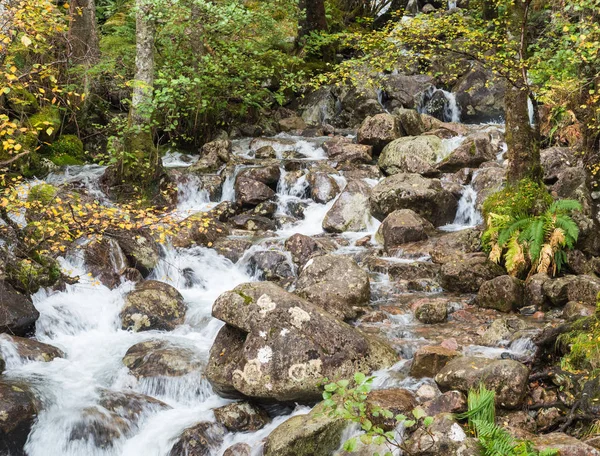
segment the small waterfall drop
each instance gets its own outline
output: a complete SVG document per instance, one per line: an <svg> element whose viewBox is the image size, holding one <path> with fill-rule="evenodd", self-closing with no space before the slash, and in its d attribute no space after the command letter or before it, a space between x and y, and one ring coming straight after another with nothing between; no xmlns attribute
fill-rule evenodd
<svg viewBox="0 0 600 456"><path fill-rule="evenodd" d="M461 118L461 112L456 100L455 94L451 92L441 89L432 86L423 93L417 108L418 113L431 115L445 122L452 122L459 123Z"/></svg>
<svg viewBox="0 0 600 456"><path fill-rule="evenodd" d="M451 232L471 228L483 223L483 218L477 207L477 193L471 184L463 185L463 191L461 197L458 202L457 212L453 223L440 227L441 230Z"/></svg>

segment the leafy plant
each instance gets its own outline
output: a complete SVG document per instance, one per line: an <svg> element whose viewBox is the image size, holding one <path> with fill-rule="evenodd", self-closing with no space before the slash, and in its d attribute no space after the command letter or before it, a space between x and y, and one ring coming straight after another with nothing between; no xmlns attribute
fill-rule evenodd
<svg viewBox="0 0 600 456"><path fill-rule="evenodd" d="M367 401L374 377L368 377L362 373L355 373L352 388L350 380L340 380L336 382L328 383L324 386L323 399L323 404L327 409L330 416L340 417L350 422L358 424L364 433L359 436L351 438L344 443L343 447L345 451L351 452L355 450L359 440L365 445L372 444L381 445L386 444L390 450L397 449L406 450L394 431L387 430L382 426L374 422L380 419L393 421L393 426L385 426L387 428L392 427L396 429L400 427L413 430L420 428L425 429L433 423L433 418L426 415L423 409L417 407L412 412L412 418L402 414L395 415L387 409L371 404ZM391 456L393 452L389 451L383 455ZM380 456L376 452L374 456Z"/></svg>
<svg viewBox="0 0 600 456"><path fill-rule="evenodd" d="M511 205L508 200L501 201L495 194L493 198L498 204L493 205L486 202L486 229L482 235L482 243L492 261L499 263L503 260L509 275L519 276L525 273L548 272L556 275L567 262L566 251L573 248L577 241L579 233L577 225L570 216L571 212L582 209L580 203L574 200L559 200L552 203L542 212L538 214L522 211L528 209L533 211L536 205L546 205L545 199L537 200L523 196L524 201L519 206ZM518 200L519 191L514 194Z"/></svg>
<svg viewBox="0 0 600 456"><path fill-rule="evenodd" d="M532 443L526 440L519 440L514 438L504 429L495 423L495 391L489 390L482 383L478 390L470 389L468 397L468 411L457 416L461 419L468 419L470 428L479 441L483 451L483 456L554 456L558 454L557 450L551 449L543 450L539 452L534 449Z"/></svg>

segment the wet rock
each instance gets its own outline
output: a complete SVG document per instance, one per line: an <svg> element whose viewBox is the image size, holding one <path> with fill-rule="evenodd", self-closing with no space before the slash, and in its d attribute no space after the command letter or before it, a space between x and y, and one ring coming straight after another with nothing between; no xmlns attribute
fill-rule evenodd
<svg viewBox="0 0 600 456"><path fill-rule="evenodd" d="M253 432L261 429L271 421L265 410L248 402L237 402L213 410L217 422L225 427L231 432Z"/></svg>
<svg viewBox="0 0 600 456"><path fill-rule="evenodd" d="M507 275L503 275L484 282L479 289L477 297L477 302L480 307L495 309L502 312L508 312L521 308L524 302L523 298L524 292L523 282L516 278Z"/></svg>
<svg viewBox="0 0 600 456"><path fill-rule="evenodd" d="M313 238L302 234L297 233L289 237L285 242L285 248L291 253L293 262L298 265L302 266L311 258L326 253L329 249L324 244Z"/></svg>
<svg viewBox="0 0 600 456"><path fill-rule="evenodd" d="M266 146L261 147L255 151L255 158L260 159L275 159L276 157L276 152L274 148L270 145L266 145Z"/></svg>
<svg viewBox="0 0 600 456"><path fill-rule="evenodd" d="M316 203L324 204L330 201L336 197L340 190L339 187L334 179L326 173L322 172L310 172L307 177L307 180L310 186L310 196Z"/></svg>
<svg viewBox="0 0 600 456"><path fill-rule="evenodd" d="M446 300L442 299L424 299L414 304L414 313L416 318L421 322L427 324L431 324L442 323L446 321L448 313L447 308Z"/></svg>
<svg viewBox="0 0 600 456"><path fill-rule="evenodd" d="M414 456L437 456L441 455L472 456L480 456L480 446L476 439L467 437L464 431L451 414L446 413L435 416L432 424L425 429L421 428L417 429L406 441L407 452Z"/></svg>
<svg viewBox="0 0 600 456"><path fill-rule="evenodd" d="M353 143L351 139L343 137L339 137L328 141L322 145L327 153L328 157L332 160L357 164L360 163L370 163L372 160L372 147L367 145Z"/></svg>
<svg viewBox="0 0 600 456"><path fill-rule="evenodd" d="M546 273L538 273L531 276L525 281L524 290L524 303L530 306L534 306L538 309L542 308L545 304L547 299L544 290L544 284L551 280Z"/></svg>
<svg viewBox="0 0 600 456"><path fill-rule="evenodd" d="M221 255L228 259L234 263L236 263L252 245L252 242L246 239L240 238L220 238L213 243L213 248Z"/></svg>
<svg viewBox="0 0 600 456"><path fill-rule="evenodd" d="M160 249L158 244L152 237L150 233L144 230L124 230L111 233L111 237L116 240L127 259L129 265L140 271L143 277L147 277L154 269L160 260Z"/></svg>
<svg viewBox="0 0 600 456"><path fill-rule="evenodd" d="M347 185L339 197L325 216L322 223L323 229L328 232L339 233L347 231L362 231L366 229L370 218L369 213L369 197L371 190L368 184L363 181L357 180L352 180Z"/></svg>
<svg viewBox="0 0 600 456"><path fill-rule="evenodd" d="M120 273L128 266L124 253L118 243L113 238L104 238L100 241L94 240L84 247L84 259L87 266L94 277L98 279L101 283L109 288L113 289L120 285L121 281Z"/></svg>
<svg viewBox="0 0 600 456"><path fill-rule="evenodd" d="M201 369L205 364L201 359L198 353L191 347L180 345L164 340L155 339L136 344L129 348L123 359L123 363L129 370L132 375L139 379L143 378L164 377L179 377Z"/></svg>
<svg viewBox="0 0 600 456"><path fill-rule="evenodd" d="M466 258L471 254L480 251L481 245L480 239L481 233L479 229L473 228L445 234L434 240L431 247L428 252L433 262L437 264L444 264L453 261Z"/></svg>
<svg viewBox="0 0 600 456"><path fill-rule="evenodd" d="M540 155L541 165L544 173L543 177L545 184L554 184L558 179L560 175L566 168L575 166L577 161L571 149L567 147L552 147L540 151Z"/></svg>
<svg viewBox="0 0 600 456"><path fill-rule="evenodd" d="M24 447L31 429L36 419L40 405L28 387L22 383L10 382L6 380L0 382L0 426L0 452L13 456L25 456Z"/></svg>
<svg viewBox="0 0 600 456"><path fill-rule="evenodd" d="M245 169L239 173L237 179L244 179L244 178L260 182L266 185L271 187L276 186L279 180L281 175L281 171L279 165L271 165L267 166L259 167L254 167Z"/></svg>
<svg viewBox="0 0 600 456"><path fill-rule="evenodd" d="M433 377L451 360L461 355L457 351L444 348L440 346L425 346L418 349L415 353L411 366L410 375L416 378L427 377Z"/></svg>
<svg viewBox="0 0 600 456"><path fill-rule="evenodd" d="M415 108L419 105L423 93L433 86L434 82L432 77L425 75L411 75L398 74L387 76L382 84L391 109L402 107L411 109Z"/></svg>
<svg viewBox="0 0 600 456"><path fill-rule="evenodd" d="M362 123L357 133L357 143L372 146L374 154L379 154L387 144L402 136L401 126L398 118L390 114L382 113L371 117L367 117Z"/></svg>
<svg viewBox="0 0 600 456"><path fill-rule="evenodd" d="M368 305L370 296L370 284L368 274L351 258L345 256L328 254L313 258L306 263L299 276L296 286L296 293L317 306L321 307L338 318L347 319L356 317L357 313L356 308Z"/></svg>
<svg viewBox="0 0 600 456"><path fill-rule="evenodd" d="M377 90L365 84L360 84L357 86L351 85L343 86L337 90L337 94L341 111L337 113L336 120L336 124L342 126L346 126L350 128L357 128L364 119L368 116L372 116L384 112L384 110L378 99L379 98Z"/></svg>
<svg viewBox="0 0 600 456"><path fill-rule="evenodd" d="M291 265L288 256L280 252L272 250L266 251L258 251L252 254L248 260L248 264L253 275L257 277L259 280L280 281L285 281L294 277L294 273Z"/></svg>
<svg viewBox="0 0 600 456"><path fill-rule="evenodd" d="M25 336L33 332L35 328L35 322L39 317L39 313L29 298L18 292L3 279L0 283L0 332L4 332L21 336Z"/></svg>
<svg viewBox="0 0 600 456"><path fill-rule="evenodd" d="M425 262L414 262L412 263L395 263L390 264L387 270L390 279L395 280L408 280L417 278L424 279L438 279L441 267L436 264Z"/></svg>
<svg viewBox="0 0 600 456"><path fill-rule="evenodd" d="M591 446L584 443L575 438L559 432L552 433L539 436L532 439L535 449L539 451L546 449L551 449L558 450L561 456L600 456L600 451Z"/></svg>
<svg viewBox="0 0 600 456"><path fill-rule="evenodd" d="M269 398L281 401L306 401L317 400L322 394L316 383L323 377L331 379L349 378L357 371L367 372L391 365L398 359L396 353L383 342L369 337L337 319L321 308L297 296L287 292L271 282L244 283L216 299L213 309L213 316L227 323L220 331L210 352L210 358L205 374L215 390L222 394L234 394L238 392L250 397Z"/></svg>
<svg viewBox="0 0 600 456"><path fill-rule="evenodd" d="M451 390L459 390L466 394L471 389L482 383L488 388L496 391L496 402L498 406L510 409L518 407L522 402L526 392L529 373L529 369L517 361L505 359L499 360L477 357L460 357L449 361L436 376L435 381L442 389Z"/></svg>
<svg viewBox="0 0 600 456"><path fill-rule="evenodd" d="M151 330L172 330L184 322L186 307L183 297L174 287L163 282L148 280L138 284L135 289L126 295L124 306L120 314L123 329L131 329L135 332Z"/></svg>
<svg viewBox="0 0 600 456"><path fill-rule="evenodd" d="M483 283L505 274L503 268L496 264L490 261L483 255L473 254L461 259L445 263L442 267L441 272L441 285L445 290L466 293L474 293L478 292Z"/></svg>
<svg viewBox="0 0 600 456"><path fill-rule="evenodd" d="M393 111L394 115L397 117L400 122L403 131L406 135L413 136L418 136L423 134L426 130L425 126L423 122L422 117L416 110L412 109L398 108Z"/></svg>
<svg viewBox="0 0 600 456"><path fill-rule="evenodd" d="M385 146L378 160L378 164L385 174L390 175L401 173L416 173L424 175L435 174L434 166L442 150L442 145L441 141L438 137L429 135L421 136L410 136L397 139Z"/></svg>
<svg viewBox="0 0 600 456"><path fill-rule="evenodd" d="M443 225L453 221L456 213L457 201L451 193L443 189L441 183L438 179L428 179L416 174L410 174L400 173L386 178L375 186L371 193L370 202L371 214L379 220L383 221L387 215L398 209L411 209L437 226Z"/></svg>
<svg viewBox="0 0 600 456"><path fill-rule="evenodd" d="M309 414L294 416L277 427L265 440L264 451L264 456L330 456L339 447L342 433L347 424L343 419L337 416L329 416L323 404L318 404Z"/></svg>
<svg viewBox="0 0 600 456"><path fill-rule="evenodd" d="M471 184L477 195L476 204L478 209L480 209L483 203L487 197L503 188L506 177L506 172L504 168L492 167L488 167L477 170L474 174Z"/></svg>
<svg viewBox="0 0 600 456"><path fill-rule="evenodd" d="M205 422L201 422L185 430L178 439L170 451L169 456L209 456L215 454L223 442L226 432L225 428L217 423Z"/></svg>
<svg viewBox="0 0 600 456"><path fill-rule="evenodd" d="M461 117L463 121L467 120L470 122L487 122L500 119L504 116L504 95L506 88L504 83L493 76L489 71L479 68L474 68L463 76L453 88L453 93L455 93L456 101L461 111Z"/></svg>
<svg viewBox="0 0 600 456"><path fill-rule="evenodd" d="M385 250L389 253L403 244L427 239L429 234L433 234L435 229L431 223L412 210L407 209L397 210L388 215L378 229L376 236L378 242L383 243Z"/></svg>
<svg viewBox="0 0 600 456"><path fill-rule="evenodd" d="M199 174L206 174L213 173L219 170L222 166L230 161L230 156L232 149L232 141L225 139L220 139L204 144L200 150L201 158L187 170L191 172Z"/></svg>
<svg viewBox="0 0 600 456"><path fill-rule="evenodd" d="M256 215L268 218L272 218L276 213L278 208L277 204L273 201L266 201L259 204L253 208L248 210L244 214L252 215Z"/></svg>
<svg viewBox="0 0 600 456"><path fill-rule="evenodd" d="M574 320L579 318L584 317L592 316L595 312L595 307L578 302L574 301L569 301L565 306L562 313L562 317L568 320Z"/></svg>
<svg viewBox="0 0 600 456"><path fill-rule="evenodd" d="M502 318L494 320L490 326L482 336L482 344L489 346L498 346L502 342L511 340L512 336L519 331L526 329L526 323L518 318Z"/></svg>
<svg viewBox="0 0 600 456"><path fill-rule="evenodd" d="M250 214L241 214L232 218L230 223L236 228L237 228L249 231L275 231L277 227L275 222L269 218L258 215Z"/></svg>
<svg viewBox="0 0 600 456"><path fill-rule="evenodd" d="M260 203L269 200L275 196L275 192L268 186L262 182L245 177L238 176L235 183L236 201L243 205L251 206L255 206Z"/></svg>
<svg viewBox="0 0 600 456"><path fill-rule="evenodd" d="M302 117L293 116L279 120L278 124L281 130L285 132L292 131L303 130L307 128L307 124Z"/></svg>
<svg viewBox="0 0 600 456"><path fill-rule="evenodd" d="M428 416L435 416L441 413L453 413L451 414L461 413L467 410L467 399L466 395L459 391L447 391L439 396L424 403L421 406Z"/></svg>
<svg viewBox="0 0 600 456"><path fill-rule="evenodd" d="M403 414L408 416L417 405L417 402L413 393L403 388L393 388L391 389L384 389L371 391L366 400L367 415L374 425L379 426L387 431L393 430L396 426L396 422L395 418L387 419L381 416L375 416L372 414L374 410L385 409L393 413L394 417L399 414Z"/></svg>
<svg viewBox="0 0 600 456"><path fill-rule="evenodd" d="M173 246L181 248L188 248L196 245L211 247L216 240L229 234L229 230L227 226L219 220L224 214L222 210L227 214L228 208L220 205L208 212L199 212L188 217L181 222L177 233L172 239Z"/></svg>
<svg viewBox="0 0 600 456"><path fill-rule="evenodd" d="M248 444L242 443L237 443L230 447L225 450L222 456L251 456L252 448Z"/></svg>
<svg viewBox="0 0 600 456"><path fill-rule="evenodd" d="M469 137L445 159L436 166L438 170L445 173L458 171L464 168L476 168L483 163L488 161L492 161L496 159L496 153L492 145L490 135L486 133L478 133Z"/></svg>
<svg viewBox="0 0 600 456"><path fill-rule="evenodd" d="M336 110L335 106L336 100L332 92L332 87L324 86L307 95L302 101L300 107L302 114L302 118L306 124L314 126L319 126L335 117Z"/></svg>
<svg viewBox="0 0 600 456"><path fill-rule="evenodd" d="M56 358L64 357L64 353L58 348L51 345L40 342L34 339L30 339L16 336L12 336L8 334L0 334L0 347L3 342L12 345L16 350L20 357L31 361L44 362L49 362Z"/></svg>
<svg viewBox="0 0 600 456"><path fill-rule="evenodd" d="M597 277L586 275L581 275L577 276L565 276L544 282L543 287L543 292L554 305L563 305L570 301L576 301L591 305L595 305L597 296L600 291L600 281Z"/></svg>

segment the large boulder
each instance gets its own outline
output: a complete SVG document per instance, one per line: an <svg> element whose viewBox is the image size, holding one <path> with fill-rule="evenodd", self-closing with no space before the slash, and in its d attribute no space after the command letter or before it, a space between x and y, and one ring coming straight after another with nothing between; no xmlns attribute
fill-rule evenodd
<svg viewBox="0 0 600 456"><path fill-rule="evenodd" d="M222 426L216 423L208 422L201 422L188 428L181 434L169 453L169 456L209 456L215 454L220 447L224 439L227 430Z"/></svg>
<svg viewBox="0 0 600 456"><path fill-rule="evenodd" d="M589 445L573 437L561 432L554 432L552 433L538 436L532 439L534 447L537 451L548 450L557 450L561 456L600 456L600 450Z"/></svg>
<svg viewBox="0 0 600 456"><path fill-rule="evenodd" d="M394 74L386 76L383 82L383 87L389 106L389 110L400 107L413 109L418 107L424 93L434 86L434 79L426 75L414 75Z"/></svg>
<svg viewBox="0 0 600 456"><path fill-rule="evenodd" d="M323 172L310 172L307 176L307 180L310 186L310 196L316 203L324 204L330 201L336 197L340 190L338 185L334 178Z"/></svg>
<svg viewBox="0 0 600 456"><path fill-rule="evenodd" d="M587 217L591 217L593 213L593 202L588 185L588 174L584 167L579 166L566 168L559 173L557 181L551 188L552 193L562 199L573 199L579 201L582 207L580 212Z"/></svg>
<svg viewBox="0 0 600 456"><path fill-rule="evenodd" d="M236 402L225 406L217 408L213 410L216 421L224 426L231 432L253 432L261 429L270 422L270 418L265 410L248 402Z"/></svg>
<svg viewBox="0 0 600 456"><path fill-rule="evenodd" d="M138 379L168 377L180 377L200 370L205 364L200 355L193 347L176 344L165 340L151 339L146 341L138 343L129 348L122 360L123 364L127 367L132 375Z"/></svg>
<svg viewBox="0 0 600 456"><path fill-rule="evenodd" d="M64 353L58 348L51 345L40 342L34 339L25 338L16 336L12 336L8 334L0 334L0 340L10 345L14 348L21 359L39 362L49 362L57 358L64 357Z"/></svg>
<svg viewBox="0 0 600 456"><path fill-rule="evenodd" d="M443 413L436 416L430 426L418 428L406 441L407 453L414 456L438 456L442 455L453 456L480 456L480 445L476 439L468 436L452 414L448 413Z"/></svg>
<svg viewBox="0 0 600 456"><path fill-rule="evenodd" d="M590 305L596 305L598 295L600 292L600 279L594 276L585 275L574 276L570 275L551 280L544 281L542 286L543 292L552 304L560 306L565 304L570 301L575 301Z"/></svg>
<svg viewBox="0 0 600 456"><path fill-rule="evenodd" d="M213 173L217 171L225 164L229 162L232 149L232 142L227 139L220 139L204 144L202 147L200 153L201 156L199 160L191 166L188 170L193 173L202 174Z"/></svg>
<svg viewBox="0 0 600 456"><path fill-rule="evenodd" d="M434 381L444 390L458 390L467 394L471 388L475 388L482 384L488 389L493 389L496 393L496 403L499 407L511 409L520 406L527 391L529 369L524 365L516 361L508 359L497 360L478 357L458 357L448 362L436 376Z"/></svg>
<svg viewBox="0 0 600 456"><path fill-rule="evenodd" d="M572 149L567 147L551 147L540 151L540 159L542 167L544 173L543 177L545 184L554 184L558 179L561 173L567 168L576 166L577 162Z"/></svg>
<svg viewBox="0 0 600 456"><path fill-rule="evenodd" d="M363 122L357 132L357 143L364 144L372 146L375 154L379 154L387 144L401 137L402 135L399 119L391 114L384 113L378 114L372 117L367 117Z"/></svg>
<svg viewBox="0 0 600 456"><path fill-rule="evenodd" d="M461 117L463 121L476 122L481 122L496 121L504 116L504 96L506 88L505 84L496 78L494 78L490 72L479 68L474 68L459 80L453 89L453 93L455 93L456 101L461 111Z"/></svg>
<svg viewBox="0 0 600 456"><path fill-rule="evenodd" d="M426 175L431 174L435 174L435 164L442 152L442 142L437 136L427 135L421 136L409 136L400 138L391 142L384 147L378 160L378 164L385 174L390 175L401 173L416 173Z"/></svg>
<svg viewBox="0 0 600 456"><path fill-rule="evenodd" d="M476 203L476 207L480 210L486 198L492 194L497 192L502 189L506 180L506 172L504 168L500 167L487 167L474 171L471 185L477 194Z"/></svg>
<svg viewBox="0 0 600 456"><path fill-rule="evenodd" d="M39 316L39 313L29 298L18 292L6 281L2 280L0 283L0 332L4 332L21 336L25 336L34 331L35 323Z"/></svg>
<svg viewBox="0 0 600 456"><path fill-rule="evenodd" d="M208 212L198 212L188 217L180 222L177 232L172 238L172 242L173 246L181 248L189 248L196 245L205 246L212 246L219 238L229 235L229 228L223 223L219 219L221 215L221 209L226 209L220 205Z"/></svg>
<svg viewBox="0 0 600 456"><path fill-rule="evenodd" d="M235 184L236 200L243 205L250 206L255 206L274 197L276 192L263 182L239 175L236 179Z"/></svg>
<svg viewBox="0 0 600 456"><path fill-rule="evenodd" d="M328 232L339 233L347 231L364 231L367 227L370 219L369 208L369 196L371 192L370 186L365 182L361 180L351 180L325 216L322 223L323 229Z"/></svg>
<svg viewBox="0 0 600 456"><path fill-rule="evenodd" d="M272 187L276 186L279 181L281 174L281 168L276 164L260 167L253 167L245 169L240 172L237 177L239 179L245 178L257 181L269 186Z"/></svg>
<svg viewBox="0 0 600 456"><path fill-rule="evenodd" d="M323 405L319 403L309 414L294 416L277 427L265 440L264 451L264 456L330 456L340 446L342 433L348 423L344 419L338 416L330 416Z"/></svg>
<svg viewBox="0 0 600 456"><path fill-rule="evenodd" d="M370 284L368 274L350 257L329 254L329 255L318 256L308 261L300 273L296 286L296 293L314 304L323 308L333 315L341 319L349 319L357 316L357 307L363 307L368 305L370 296Z"/></svg>
<svg viewBox="0 0 600 456"><path fill-rule="evenodd" d="M301 267L311 258L328 252L330 248L322 242L317 239L298 233L289 237L285 242L285 248L291 253L293 262Z"/></svg>
<svg viewBox="0 0 600 456"><path fill-rule="evenodd" d="M480 307L495 309L502 312L508 312L519 309L523 306L524 296L524 287L523 282L516 278L506 275L496 277L483 283L480 288L477 297L477 302Z"/></svg>
<svg viewBox="0 0 600 456"><path fill-rule="evenodd" d="M439 179L428 179L416 174L400 173L389 177L378 183L371 191L370 203L371 213L374 217L382 221L393 211L401 209L411 209L437 226L443 225L452 222L456 216L457 201L450 191L444 190Z"/></svg>
<svg viewBox="0 0 600 456"><path fill-rule="evenodd" d="M476 254L473 254L448 262L442 266L441 273L441 284L444 289L448 291L467 293L474 293L478 292L483 283L505 274L502 267L488 260L484 255Z"/></svg>
<svg viewBox="0 0 600 456"><path fill-rule="evenodd" d="M145 230L121 230L123 231L112 232L110 237L116 240L125 256L130 266L140 271L145 278L152 272L157 265L160 259L160 247L149 232Z"/></svg>
<svg viewBox="0 0 600 456"><path fill-rule="evenodd" d="M389 389L383 389L371 391L366 400L366 407L367 415L374 425L381 427L386 431L390 431L396 428L396 422L395 418L387 419L375 412L381 409L387 410L393 413L394 417L399 414L409 415L417 405L417 402L414 394L408 390L403 388L393 388Z"/></svg>
<svg viewBox="0 0 600 456"><path fill-rule="evenodd" d="M434 377L449 361L461 355L457 351L440 346L423 346L416 351L411 365L410 375L417 378L424 377Z"/></svg>
<svg viewBox="0 0 600 456"><path fill-rule="evenodd" d="M214 303L213 316L227 323L220 331L210 352L209 362L205 374L217 392L230 395L241 394L251 397L284 401L313 401L320 397L321 392L316 382L325 377L331 379L350 378L356 371L367 372L392 365L397 359L395 352L383 342L367 336L336 318L321 308L269 282L243 284L221 295Z"/></svg>
<svg viewBox="0 0 600 456"><path fill-rule="evenodd" d="M455 172L465 168L476 168L484 162L492 161L496 159L496 152L492 145L490 134L481 132L473 135L469 137L463 142L448 156L437 165L437 169L442 172L447 173Z"/></svg>
<svg viewBox="0 0 600 456"><path fill-rule="evenodd" d="M481 231L475 228L472 228L444 234L433 241L431 247L428 252L433 262L437 264L442 264L467 257L471 254L480 251L481 247L480 236L481 238Z"/></svg>
<svg viewBox="0 0 600 456"><path fill-rule="evenodd" d="M431 223L412 210L408 209L397 210L388 215L380 226L376 234L376 240L384 245L385 250L389 253L403 244L427 239L429 235L434 233L435 229Z"/></svg>
<svg viewBox="0 0 600 456"><path fill-rule="evenodd" d="M415 317L421 322L427 324L431 324L442 323L446 321L448 313L447 302L445 299L425 299L419 300L413 305Z"/></svg>
<svg viewBox="0 0 600 456"><path fill-rule="evenodd" d="M410 136L418 136L423 134L426 130L426 128L420 113L413 109L397 108L393 112L400 122L402 129L403 133Z"/></svg>
<svg viewBox="0 0 600 456"><path fill-rule="evenodd" d="M312 126L319 126L328 121L334 118L336 110L336 100L332 92L331 87L324 86L309 94L301 101L300 108L302 112L301 116L305 123Z"/></svg>
<svg viewBox="0 0 600 456"><path fill-rule="evenodd" d="M123 252L117 241L109 237L106 237L101 240L95 240L85 245L83 252L86 265L93 276L110 289L115 288L121 283L121 274L128 265L127 261Z"/></svg>
<svg viewBox="0 0 600 456"><path fill-rule="evenodd" d="M354 144L351 139L344 137L338 137L324 142L323 146L329 158L338 162L345 162L354 164L369 163L372 161L372 146L363 144Z"/></svg>
<svg viewBox="0 0 600 456"><path fill-rule="evenodd" d="M250 273L259 280L280 281L288 280L294 278L294 271L287 255L281 252L274 250L262 250L252 253L248 260L248 265L250 269Z"/></svg>
<svg viewBox="0 0 600 456"><path fill-rule="evenodd" d="M184 300L180 293L172 286L163 282L148 280L138 284L135 289L126 295L124 306L120 314L123 329L130 329L134 331L159 330L172 330L184 322L186 307Z"/></svg>
<svg viewBox="0 0 600 456"><path fill-rule="evenodd" d="M29 387L20 383L15 383L5 380L0 382L0 453L15 456L25 456L24 446L27 440L30 430L35 422L40 405L32 393Z"/></svg>

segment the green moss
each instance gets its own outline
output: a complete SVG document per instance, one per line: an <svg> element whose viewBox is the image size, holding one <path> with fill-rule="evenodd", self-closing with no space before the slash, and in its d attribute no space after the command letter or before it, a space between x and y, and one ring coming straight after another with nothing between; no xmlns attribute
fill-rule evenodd
<svg viewBox="0 0 600 456"><path fill-rule="evenodd" d="M64 135L50 145L47 149L50 155L50 158L53 163L58 166L73 165L82 165L85 161L84 147L82 142L76 135Z"/></svg>
<svg viewBox="0 0 600 456"><path fill-rule="evenodd" d="M46 106L37 113L31 116L28 120L29 127L39 131L38 136L39 140L45 142L51 142L60 128L61 122L60 110L55 106Z"/></svg>
<svg viewBox="0 0 600 456"><path fill-rule="evenodd" d="M506 215L515 218L521 215L539 215L552 203L553 199L544 185L529 179L524 179L516 185L507 187L489 196L483 204L483 211L484 219L487 220L489 214Z"/></svg>
<svg viewBox="0 0 600 456"><path fill-rule="evenodd" d="M39 105L37 100L33 94L23 88L13 88L6 96L9 108L16 114L20 116L23 115L29 115L33 114L39 110Z"/></svg>
<svg viewBox="0 0 600 456"><path fill-rule="evenodd" d="M57 188L52 185L48 184L40 184L31 188L27 200L30 202L38 201L44 204L48 204L54 199L58 192Z"/></svg>
<svg viewBox="0 0 600 456"><path fill-rule="evenodd" d="M252 304L253 300L251 297L240 291L239 291L236 293L244 299L245 306L246 305Z"/></svg>

